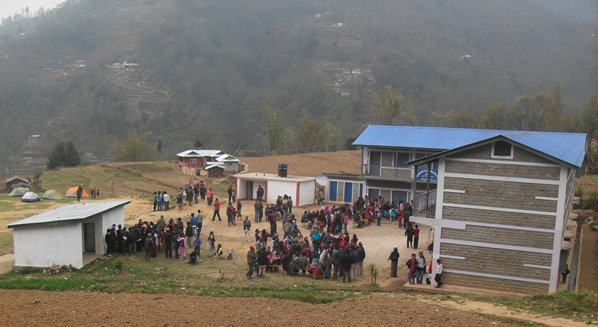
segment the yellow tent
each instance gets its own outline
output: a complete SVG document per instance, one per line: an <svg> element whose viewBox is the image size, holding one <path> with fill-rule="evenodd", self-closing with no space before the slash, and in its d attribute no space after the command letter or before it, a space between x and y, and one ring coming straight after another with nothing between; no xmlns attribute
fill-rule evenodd
<svg viewBox="0 0 598 327"><path fill-rule="evenodd" d="M65 194L66 197L76 198L77 196L77 191L78 187L75 186L68 189L67 190ZM89 197L89 194L87 193L85 189L83 189L82 192L82 197Z"/></svg>

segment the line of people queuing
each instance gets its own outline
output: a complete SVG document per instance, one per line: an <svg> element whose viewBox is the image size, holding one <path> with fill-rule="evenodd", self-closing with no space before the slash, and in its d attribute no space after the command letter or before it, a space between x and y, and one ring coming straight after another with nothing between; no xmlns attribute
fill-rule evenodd
<svg viewBox="0 0 598 327"><path fill-rule="evenodd" d="M197 210L197 214L191 213L190 219L185 224L180 217L177 220L171 219L166 223L163 214L155 224L153 221L143 221L139 219L138 223L131 226L127 229L127 227L113 225L111 229L108 229L105 236L105 240L107 248L107 255L111 255L116 253L133 255L139 252L145 252L145 257L146 261L152 257L156 257L159 252L163 251L166 258L172 258L174 253L176 259L184 260L188 257L185 251L189 248L194 249L189 256L190 263L196 263L200 255L200 250L202 243L200 235L203 225L203 215L201 210ZM208 238L208 248L212 256L215 252L215 238L212 232Z"/></svg>
<svg viewBox="0 0 598 327"><path fill-rule="evenodd" d="M181 211L185 203L189 206L199 203L199 199L206 200L209 206L211 206L214 198L214 194L211 188L207 188L206 184L202 181L194 184L187 184L184 189L180 187L177 192L175 199L178 210ZM166 191L155 191L153 194L153 211L166 211L170 210L170 194Z"/></svg>

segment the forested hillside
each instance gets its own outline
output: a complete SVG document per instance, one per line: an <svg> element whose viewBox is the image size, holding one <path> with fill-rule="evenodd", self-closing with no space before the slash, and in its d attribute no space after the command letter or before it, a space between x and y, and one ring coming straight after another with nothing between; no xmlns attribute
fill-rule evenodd
<svg viewBox="0 0 598 327"><path fill-rule="evenodd" d="M490 107L516 105L519 97L558 89L565 112L578 113L597 89L596 23L583 14L597 5L585 0L570 1L565 9L556 1L418 1L404 0L382 1L308 1L278 0L160 1L72 0L53 10L3 20L0 32L0 166L6 175L20 167L42 168L53 145L61 141L72 140L84 161L112 160L115 139L125 140L128 135L146 135L148 144L162 143L160 154L153 145L150 157L167 157L198 144L234 153L241 150L258 153L307 151L342 148L349 138L357 136L365 124L380 120L372 111L377 93L381 106L390 97L400 106L388 123L455 124L461 114L480 122ZM273 148L267 129L285 140Z"/></svg>

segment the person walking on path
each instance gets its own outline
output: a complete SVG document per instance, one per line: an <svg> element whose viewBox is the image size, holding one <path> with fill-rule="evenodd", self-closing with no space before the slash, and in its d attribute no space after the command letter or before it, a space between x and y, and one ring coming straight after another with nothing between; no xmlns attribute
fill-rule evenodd
<svg viewBox="0 0 598 327"><path fill-rule="evenodd" d="M250 242L251 223L249 220L248 216L245 216L245 220L243 222L243 228L245 236L245 240L246 242Z"/></svg>
<svg viewBox="0 0 598 327"><path fill-rule="evenodd" d="M247 278L252 278L257 257L257 254L253 245L249 246L250 249L247 254L247 257L248 271L246 274Z"/></svg>
<svg viewBox="0 0 598 327"><path fill-rule="evenodd" d="M212 221L214 221L216 216L218 217L219 221L222 221L221 218L219 210L220 210L220 202L218 198L216 198L213 204L214 209L213 218L212 216Z"/></svg>
<svg viewBox="0 0 598 327"><path fill-rule="evenodd" d="M230 184L227 190L228 198L228 203L231 203L233 194L232 184L231 186Z"/></svg>

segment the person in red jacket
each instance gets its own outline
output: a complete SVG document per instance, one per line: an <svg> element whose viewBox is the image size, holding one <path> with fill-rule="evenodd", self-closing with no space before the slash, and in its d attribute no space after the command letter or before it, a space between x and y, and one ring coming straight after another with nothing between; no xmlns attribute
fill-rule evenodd
<svg viewBox="0 0 598 327"><path fill-rule="evenodd" d="M219 212L220 208L220 203L218 198L216 198L213 204L214 209L213 218L212 216L212 221L214 221L216 216L218 216L219 221L221 221L221 217Z"/></svg>

